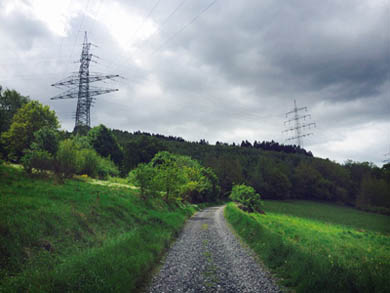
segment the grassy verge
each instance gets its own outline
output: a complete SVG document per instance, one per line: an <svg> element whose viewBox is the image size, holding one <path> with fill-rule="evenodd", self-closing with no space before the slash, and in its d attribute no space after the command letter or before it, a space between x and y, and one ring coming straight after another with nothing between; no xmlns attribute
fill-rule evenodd
<svg viewBox="0 0 390 293"><path fill-rule="evenodd" d="M239 234L260 257L282 280L282 284L299 292L390 292L390 247L389 226L382 224L390 222L389 218L382 215L370 214L346 208L307 202L274 202L265 202L266 215L248 214L237 208L234 204L230 203L225 210L225 216ZM363 221L365 225L361 228Z"/></svg>
<svg viewBox="0 0 390 293"><path fill-rule="evenodd" d="M139 198L136 190L119 184L110 184L91 182L84 180L67 180L63 185L57 185L50 179L26 177L22 170L8 166L0 166L0 292L27 291L99 291L124 291L128 292L135 291L142 284L145 277L158 260L174 236L179 232L185 221L195 210L195 206L184 206L170 205L159 199L144 201Z"/></svg>

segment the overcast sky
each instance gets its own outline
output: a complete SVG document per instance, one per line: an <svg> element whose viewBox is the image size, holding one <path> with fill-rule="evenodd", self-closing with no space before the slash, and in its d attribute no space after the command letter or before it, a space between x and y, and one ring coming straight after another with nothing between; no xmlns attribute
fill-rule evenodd
<svg viewBox="0 0 390 293"><path fill-rule="evenodd" d="M99 47L92 47L92 53L100 57L90 67L91 72L119 74L125 78L97 86L119 88L118 92L98 96L91 113L92 126L103 124L111 128L179 136L190 141L205 139L212 143L217 141L230 142L273 140L283 143L295 133L283 134L283 130L295 124L284 125L286 113L293 109L295 99L299 107L307 107L307 111L299 111L301 115L310 114L311 118L305 123L316 122L316 128L303 132L315 134L303 139L304 147L320 157L342 162L348 159L373 162L380 166L390 150L390 0L332 0L324 1L302 0L117 0L0 0L0 86L12 89L48 105L56 111L63 129L73 130L76 100L49 100L62 91L49 85L77 71L84 31L88 31L88 39Z"/></svg>

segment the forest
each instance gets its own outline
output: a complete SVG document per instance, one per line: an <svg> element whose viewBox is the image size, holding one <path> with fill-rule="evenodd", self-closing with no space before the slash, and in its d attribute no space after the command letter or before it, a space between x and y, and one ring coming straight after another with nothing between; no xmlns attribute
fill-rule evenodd
<svg viewBox="0 0 390 293"><path fill-rule="evenodd" d="M132 132L110 129L102 124L91 129L78 129L74 132L60 131L60 125L54 111L36 101L32 101L13 90L0 90L0 151L2 159L17 163L22 163L27 172L37 169L42 171L51 169L63 178L75 174L86 174L92 177L120 176L126 178L133 175L138 166L150 165L157 153L162 152L174 155L175 164L192 168L202 175L198 182L208 177L209 191L213 189L213 194L209 193L203 196L197 195L189 198L190 201L205 201L226 200L234 184L245 184L251 186L265 199L285 200L294 199L326 201L345 204L369 211L390 214L390 164L385 164L380 168L369 162L346 161L343 165L327 159L317 158L309 151L294 145L284 145L276 142L258 141L250 142L246 140L239 144L219 142L212 146L205 139L191 143L180 137L167 136L138 131ZM169 155L165 155L169 162L173 161ZM187 183L192 182L186 174Z"/></svg>

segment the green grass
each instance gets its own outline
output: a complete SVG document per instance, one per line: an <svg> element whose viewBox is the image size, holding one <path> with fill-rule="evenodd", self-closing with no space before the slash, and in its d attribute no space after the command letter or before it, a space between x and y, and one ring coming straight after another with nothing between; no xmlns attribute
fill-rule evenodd
<svg viewBox="0 0 390 293"><path fill-rule="evenodd" d="M64 184L55 184L51 178L28 178L21 169L8 166L0 166L0 292L43 291L108 291L131 292L143 285L145 278L182 227L186 219L195 211L195 207L173 204L169 205L160 199L144 201L139 198L137 191L120 183L116 184L86 180L66 180Z"/></svg>
<svg viewBox="0 0 390 293"><path fill-rule="evenodd" d="M229 204L225 211L225 216L239 234L254 250L267 265L283 280L282 284L299 292L390 292L390 236L389 231L390 217L363 212L344 207L312 202L302 201L281 202L273 201L265 201L265 208L266 214L249 214L242 211L233 204Z"/></svg>

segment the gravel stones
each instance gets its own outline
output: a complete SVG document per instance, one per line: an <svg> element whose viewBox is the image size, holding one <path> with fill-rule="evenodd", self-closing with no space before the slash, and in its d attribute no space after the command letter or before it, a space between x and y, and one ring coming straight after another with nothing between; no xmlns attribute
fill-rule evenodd
<svg viewBox="0 0 390 293"><path fill-rule="evenodd" d="M159 273L154 276L148 292L158 293L179 292L281 292L270 276L256 261L252 252L242 246L240 242L228 227L224 218L223 206L208 208L199 212L188 221L178 239L169 251Z"/></svg>

